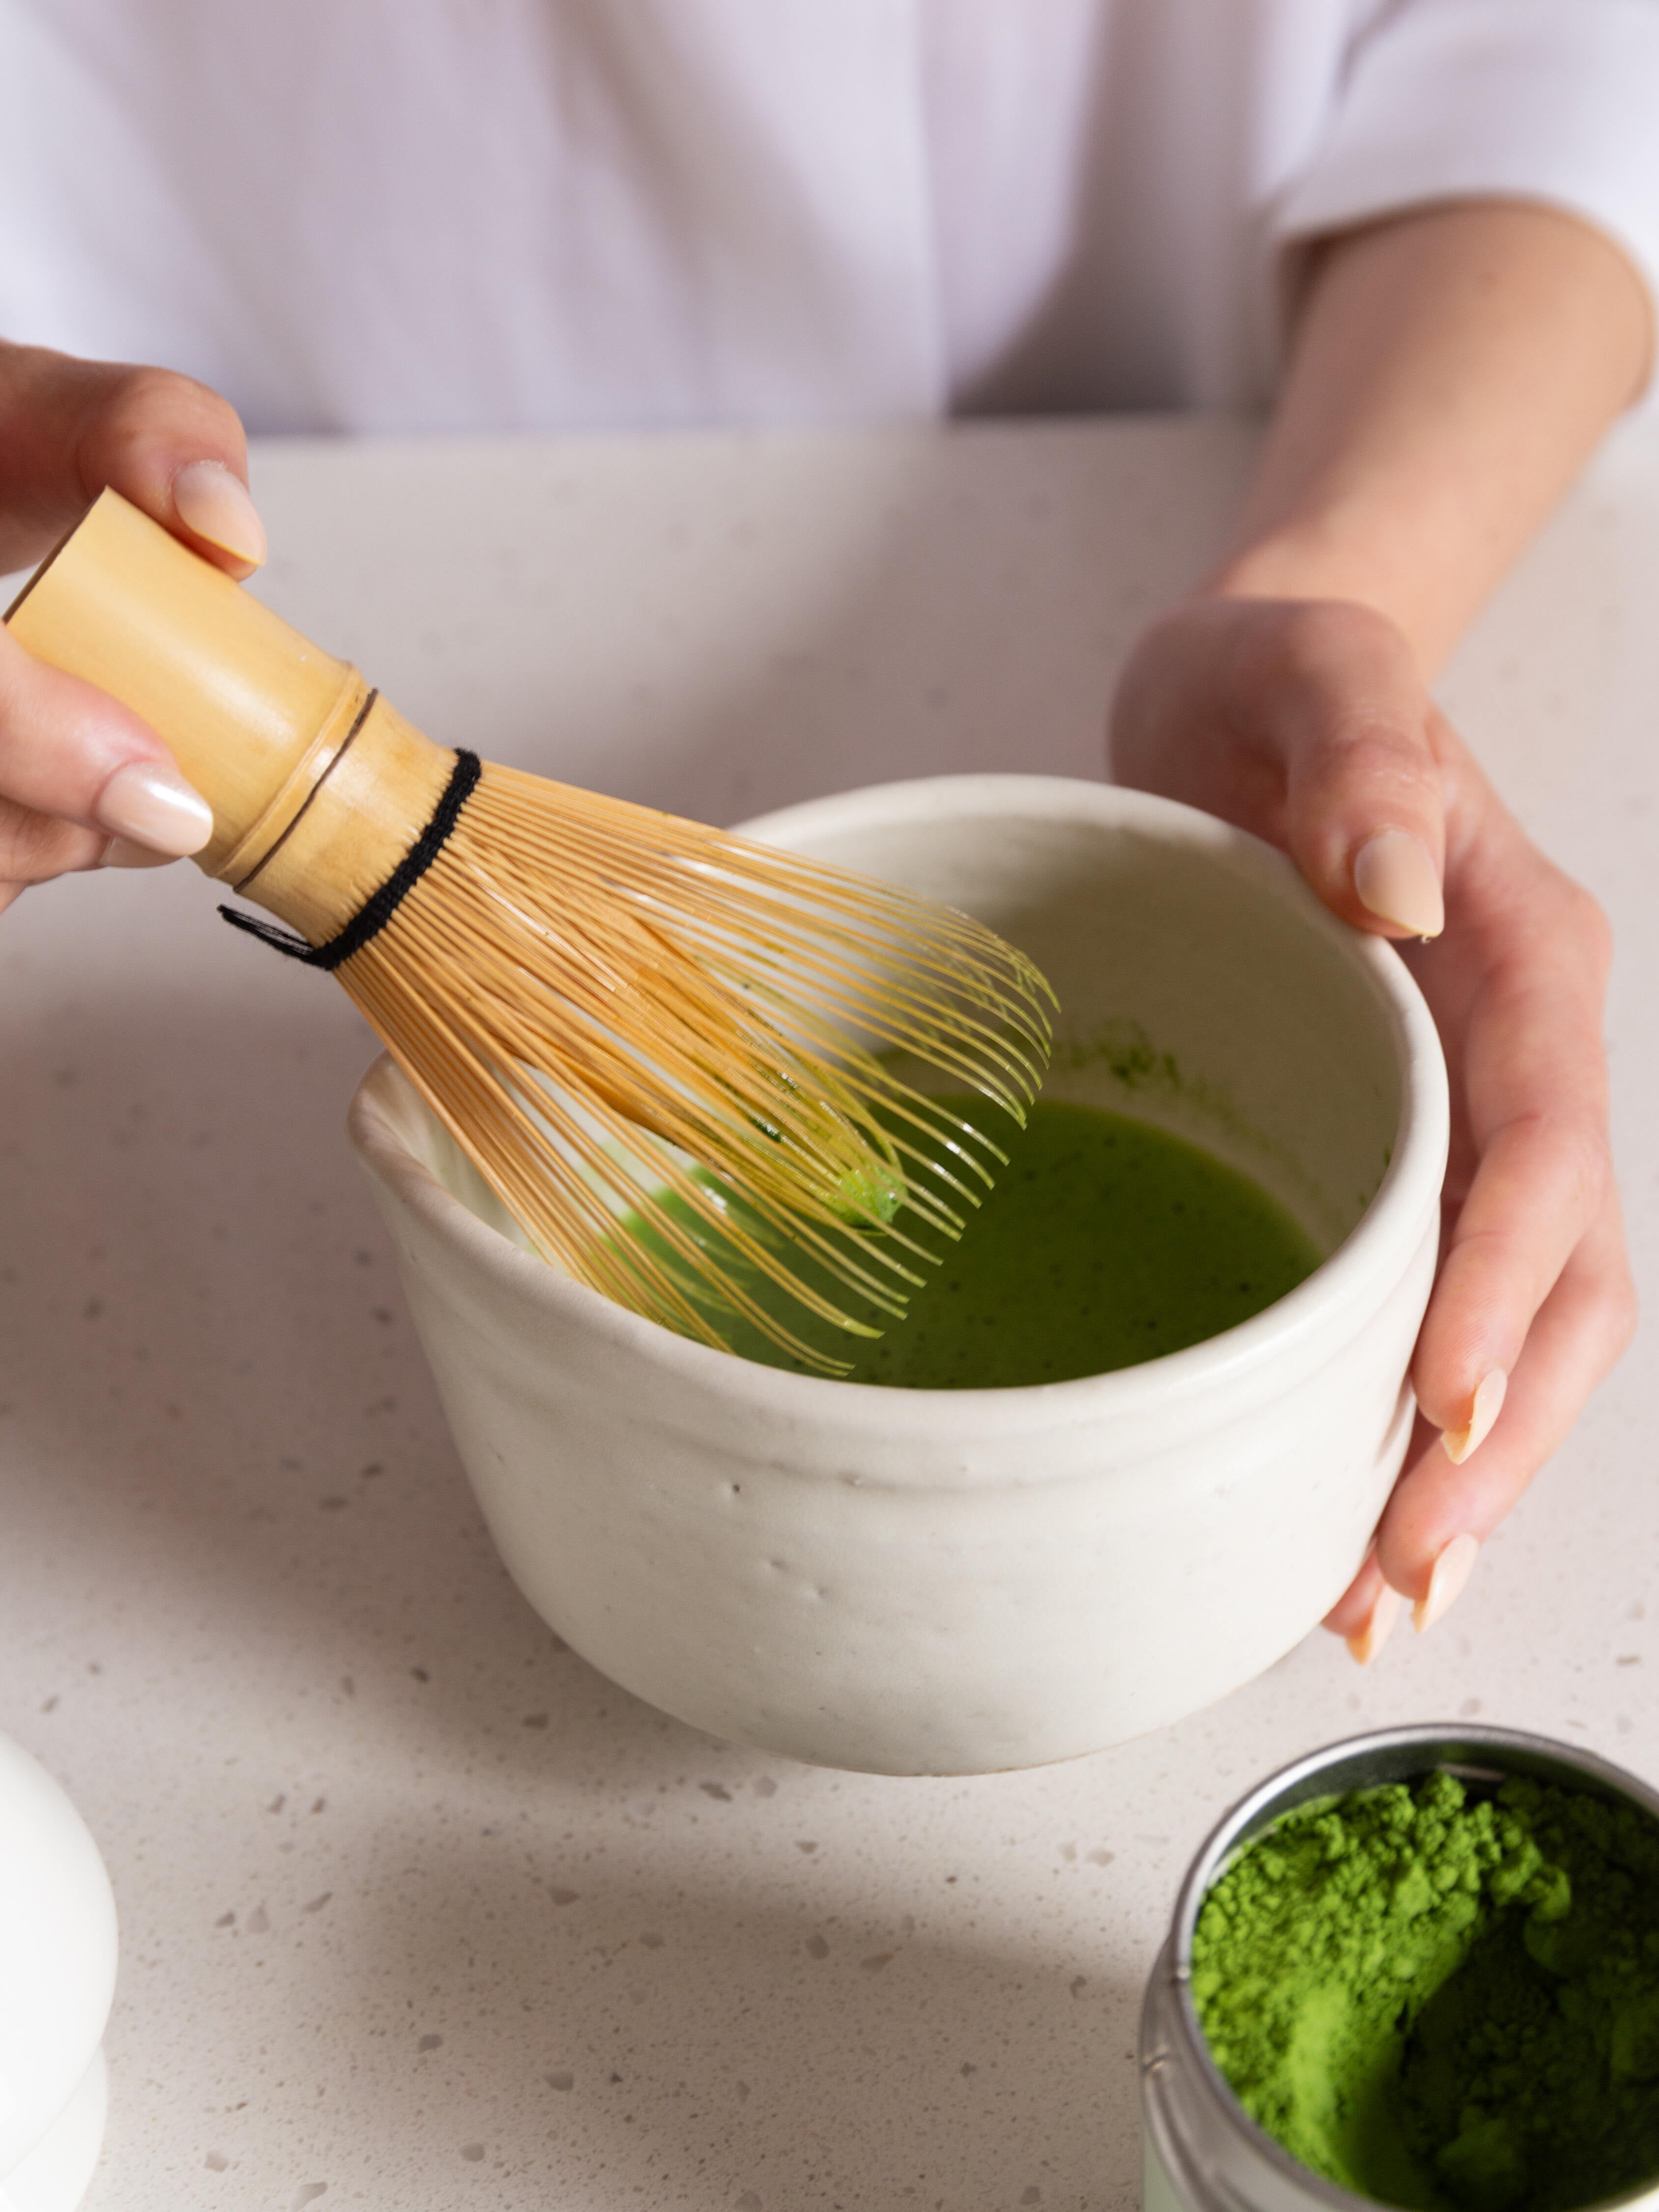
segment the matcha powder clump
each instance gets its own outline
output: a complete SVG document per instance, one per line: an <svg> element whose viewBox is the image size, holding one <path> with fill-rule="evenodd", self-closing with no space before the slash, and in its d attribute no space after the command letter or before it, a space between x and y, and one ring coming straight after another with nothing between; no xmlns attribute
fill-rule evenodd
<svg viewBox="0 0 1659 2212"><path fill-rule="evenodd" d="M1659 2177L1659 1830L1633 1807L1516 1778L1491 1800L1473 1802L1455 1777L1436 1772L1415 1786L1393 1785L1299 1809L1244 1851L1207 1894L1194 1936L1192 1993L1212 2056L1248 2112L1308 2168L1359 2195L1432 2212L1570 2212Z"/></svg>

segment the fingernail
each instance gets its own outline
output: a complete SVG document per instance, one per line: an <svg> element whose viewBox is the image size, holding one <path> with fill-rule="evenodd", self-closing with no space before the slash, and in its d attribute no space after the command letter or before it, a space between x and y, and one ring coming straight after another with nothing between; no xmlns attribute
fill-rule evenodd
<svg viewBox="0 0 1659 2212"><path fill-rule="evenodd" d="M208 841L213 830L213 813L206 800L171 766L152 762L128 763L111 775L95 805L96 819L105 830L174 858L198 852Z"/></svg>
<svg viewBox="0 0 1659 2212"><path fill-rule="evenodd" d="M1352 864L1354 886L1360 901L1371 913L1425 939L1437 936L1444 927L1443 898L1438 874L1430 853L1419 838L1405 830L1388 830L1375 834L1358 849Z"/></svg>
<svg viewBox="0 0 1659 2212"><path fill-rule="evenodd" d="M1361 1627L1346 1638L1346 1646L1353 1660L1362 1667L1370 1665L1387 1642L1395 1626L1404 1601L1400 1593L1386 1584L1380 1590L1369 1616Z"/></svg>
<svg viewBox="0 0 1659 2212"><path fill-rule="evenodd" d="M1467 1461L1490 1434L1504 1404L1507 1389L1507 1373L1495 1367L1483 1376L1473 1397L1468 1419L1462 1427L1443 1431L1440 1440L1448 1458L1455 1465Z"/></svg>
<svg viewBox="0 0 1659 2212"><path fill-rule="evenodd" d="M123 837L111 837L98 866L101 867L125 868L148 868L169 864L179 856L172 853L161 852Z"/></svg>
<svg viewBox="0 0 1659 2212"><path fill-rule="evenodd" d="M1426 1594L1413 1606L1413 1628L1420 1634L1427 1632L1445 1614L1466 1585L1473 1571L1480 1549L1479 1539L1467 1533L1452 1540L1436 1559Z"/></svg>
<svg viewBox="0 0 1659 2212"><path fill-rule="evenodd" d="M193 532L256 568L264 563L268 550L264 530L249 492L227 466L216 461L198 461L181 469L173 482L173 503L180 520Z"/></svg>

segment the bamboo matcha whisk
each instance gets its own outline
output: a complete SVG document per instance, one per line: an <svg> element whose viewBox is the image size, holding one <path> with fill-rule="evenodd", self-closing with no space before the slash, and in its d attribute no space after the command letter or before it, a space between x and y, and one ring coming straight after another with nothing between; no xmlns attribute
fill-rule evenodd
<svg viewBox="0 0 1659 2212"><path fill-rule="evenodd" d="M999 1150L890 1071L896 1053L1022 1118L1047 1060L1046 985L1026 959L969 918L901 890L687 822L445 750L409 724L349 665L325 655L115 493L106 491L27 587L6 620L26 648L112 692L155 726L214 810L215 830L198 864L289 927L222 908L228 919L336 977L537 1249L581 1283L683 1333L719 1346L738 1317L811 1368L844 1369L766 1309L762 1279L787 1292L794 1310L857 1336L879 1334L989 1183Z"/></svg>

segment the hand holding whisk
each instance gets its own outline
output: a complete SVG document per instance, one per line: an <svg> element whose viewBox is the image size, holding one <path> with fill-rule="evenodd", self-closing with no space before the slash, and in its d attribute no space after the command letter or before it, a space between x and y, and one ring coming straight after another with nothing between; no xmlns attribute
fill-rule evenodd
<svg viewBox="0 0 1659 2212"><path fill-rule="evenodd" d="M762 1277L808 1315L858 1337L902 1315L943 1238L957 1236L1001 1156L993 1139L953 1118L896 1070L919 1062L1021 1121L1048 1058L1047 987L1028 960L969 918L905 891L673 817L446 750L413 728L350 667L323 653L110 490L27 586L6 620L30 651L111 692L155 726L215 811L215 830L198 864L288 927L222 908L229 921L335 976L537 1249L580 1282L680 1332L718 1346L739 1316L805 1365L835 1373L845 1365L799 1337L757 1297Z"/></svg>

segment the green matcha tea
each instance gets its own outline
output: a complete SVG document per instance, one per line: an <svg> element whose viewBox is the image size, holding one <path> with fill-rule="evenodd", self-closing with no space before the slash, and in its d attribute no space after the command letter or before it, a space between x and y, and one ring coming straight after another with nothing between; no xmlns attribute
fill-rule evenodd
<svg viewBox="0 0 1659 2212"><path fill-rule="evenodd" d="M1233 1328L1281 1297L1313 1271L1322 1256L1289 1212L1255 1184L1193 1145L1130 1118L1077 1104L1039 1099L1024 1128L1001 1139L1011 1158L955 1244L926 1237L943 1255L912 1297L909 1312L869 1341L816 1322L760 1274L744 1269L745 1282L768 1311L832 1357L852 1360L851 1380L903 1389L967 1389L1047 1383L1104 1373L1174 1352ZM734 1352L775 1367L797 1365L757 1328L723 1321ZM983 1127L986 1103L974 1097L939 1100L949 1114ZM667 1206L700 1236L693 1217L671 1200ZM659 1243L636 1220L631 1232L661 1252Z"/></svg>
<svg viewBox="0 0 1659 2212"><path fill-rule="evenodd" d="M1195 1931L1191 1990L1214 2060L1253 2118L1313 2172L1376 2202L1436 2212L1572 2212L1659 2178L1659 1829L1635 1807L1517 1778L1477 1802L1452 1775L1437 1772L1415 1786L1391 1785L1299 1809L1243 1852L1208 1892Z"/></svg>

